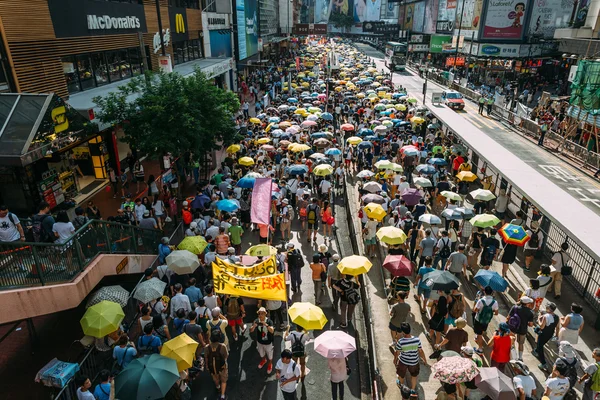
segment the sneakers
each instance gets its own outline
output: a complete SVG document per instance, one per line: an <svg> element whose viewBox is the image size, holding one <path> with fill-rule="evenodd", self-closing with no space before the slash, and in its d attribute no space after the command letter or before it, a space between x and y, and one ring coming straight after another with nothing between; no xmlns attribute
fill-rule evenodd
<svg viewBox="0 0 600 400"><path fill-rule="evenodd" d="M532 350L532 352L531 352L533 356L537 358L539 355L537 351L536 350Z"/></svg>
<svg viewBox="0 0 600 400"><path fill-rule="evenodd" d="M273 366L271 362L268 365L267 370L267 374L271 374L273 369Z"/></svg>
<svg viewBox="0 0 600 400"><path fill-rule="evenodd" d="M258 368L261 369L262 369L267 362L266 358L263 358L259 364L258 363Z"/></svg>

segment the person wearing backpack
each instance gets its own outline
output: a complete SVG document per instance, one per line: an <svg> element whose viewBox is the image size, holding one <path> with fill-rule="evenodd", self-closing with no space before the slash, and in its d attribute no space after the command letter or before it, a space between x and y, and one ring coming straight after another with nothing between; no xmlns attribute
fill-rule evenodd
<svg viewBox="0 0 600 400"><path fill-rule="evenodd" d="M456 319L463 317L465 313L466 307L466 301L464 295L460 293L459 289L452 289L449 300L448 313L445 319L445 325L449 327L450 326L456 326Z"/></svg>
<svg viewBox="0 0 600 400"><path fill-rule="evenodd" d="M301 282L302 284L301 274L301 270L304 265L304 259L301 254L300 251L294 248L296 246L292 243L287 243L287 261L288 269L290 274L291 282L291 288L292 292L296 292L300 290Z"/></svg>
<svg viewBox="0 0 600 400"><path fill-rule="evenodd" d="M113 358L116 364L116 370L119 371L126 367L137 355L137 351L133 343L129 339L128 335L124 332L119 338L116 345L113 350Z"/></svg>
<svg viewBox="0 0 600 400"><path fill-rule="evenodd" d="M524 247L525 264L524 271L530 271L530 266L537 252L541 250L542 245L544 237L543 233L539 228L539 223L536 221L531 221L531 228L525 231L530 236L530 240L526 243Z"/></svg>
<svg viewBox="0 0 600 400"><path fill-rule="evenodd" d="M204 354L206 367L211 375L211 376L220 395L221 400L225 399L226 387L228 376L228 367L227 363L228 353L227 346L221 342L219 332L210 336L210 344L206 346Z"/></svg>
<svg viewBox="0 0 600 400"><path fill-rule="evenodd" d="M243 318L246 316L243 299L237 296L228 295L224 302L224 306L229 326L231 327L233 340L237 342L238 336L238 326L241 330L241 334L243 335L247 327L245 323L244 325Z"/></svg>
<svg viewBox="0 0 600 400"><path fill-rule="evenodd" d="M263 368L265 364L268 364L267 369L267 374L271 374L273 367L273 354L274 348L273 344L274 334L274 328L273 323L267 316L267 311L264 307L260 307L258 311L258 318L253 323L250 329L250 333L256 332L257 349L261 360L258 366L259 369Z"/></svg>
<svg viewBox="0 0 600 400"><path fill-rule="evenodd" d="M549 342L551 338L558 334L559 317L554 313L557 307L556 304L550 302L546 306L546 311L542 313L538 316L538 326L534 329L537 334L536 348L531 353L540 360L539 368L543 370L549 370L546 360L544 350L545 344Z"/></svg>
<svg viewBox="0 0 600 400"><path fill-rule="evenodd" d="M483 239L482 246L483 250L481 256L480 263L482 268L489 269L493 261L497 258L500 246L499 240L495 237L497 233L497 229L491 229L488 237Z"/></svg>
<svg viewBox="0 0 600 400"><path fill-rule="evenodd" d="M340 327L344 330L347 326L348 321L352 319L353 313L356 305L360 300L360 296L359 292L360 284L354 280L354 276L346 274L344 278L338 281L333 287L333 288L341 293L341 303L340 308L341 312L340 319Z"/></svg>
<svg viewBox="0 0 600 400"><path fill-rule="evenodd" d="M579 383L584 383L583 388L583 400L595 400L600 393L600 348L594 348L592 352L592 357L594 362L588 365L584 370L584 375L579 379Z"/></svg>
<svg viewBox="0 0 600 400"><path fill-rule="evenodd" d="M297 400L296 392L297 384L301 376L301 372L300 368L294 360L293 362L293 356L291 351L286 349L281 352L281 356L275 367L276 371L276 378L281 389L284 400Z"/></svg>
<svg viewBox="0 0 600 400"><path fill-rule="evenodd" d="M11 213L6 205L0 205L0 242L8 242L25 241L25 234L19 219L15 214Z"/></svg>
<svg viewBox="0 0 600 400"><path fill-rule="evenodd" d="M310 332L305 331L300 325L296 324L295 329L290 331L290 326L288 326L284 335L284 341L288 341L291 342L291 347L292 357L293 361L300 364L301 368L301 372L300 381L303 381L305 376L306 362L306 344L311 338Z"/></svg>
<svg viewBox="0 0 600 400"><path fill-rule="evenodd" d="M518 304L512 307L507 318L507 324L509 325L511 332L516 335L516 341L518 344L518 360L522 362L524 344L527 332L529 326L533 326L534 315L531 309L534 307L534 300L527 296L522 296L519 300Z"/></svg>
<svg viewBox="0 0 600 400"><path fill-rule="evenodd" d="M484 288L484 296L477 301L473 311L474 316L473 321L473 328L476 336L475 340L478 346L475 350L478 354L482 354L484 342L483 337L487 330L489 324L493 318L494 315L498 315L499 309L498 303L493 296L493 291L491 287L488 286Z"/></svg>
<svg viewBox="0 0 600 400"><path fill-rule="evenodd" d="M312 200L311 204L308 205L306 209L306 214L308 226L308 234L307 239L310 244L311 238L311 230L312 232L312 240L316 241L317 237L318 227L318 221L320 214L320 208L318 204L318 200L315 196Z"/></svg>
<svg viewBox="0 0 600 400"><path fill-rule="evenodd" d="M561 341L559 344L558 353L558 357L555 361L554 366L558 367L560 366L564 366L564 376L568 379L569 383L569 387L572 391L578 380L578 375L577 373L579 365L579 361L577 357L576 351L570 343L566 341Z"/></svg>
<svg viewBox="0 0 600 400"><path fill-rule="evenodd" d="M228 338L226 334L226 327L228 326L228 322L226 318L222 315L222 310L218 307L214 307L211 311L212 318L206 324L206 329L208 333L209 337L218 336L220 344L222 343L229 348Z"/></svg>
<svg viewBox="0 0 600 400"><path fill-rule="evenodd" d="M162 343L159 337L153 334L154 329L152 324L149 324L144 327L144 334L138 338L137 347L138 355L142 356L154 354L159 354L162 348Z"/></svg>
<svg viewBox="0 0 600 400"><path fill-rule="evenodd" d="M438 264L441 260L442 269L446 265L447 261L451 254L451 241L446 230L442 230L441 233L442 237L438 240L435 248L434 249L434 263L433 261L434 268L438 269Z"/></svg>
<svg viewBox="0 0 600 400"><path fill-rule="evenodd" d="M312 279L314 287L315 299L315 304L320 306L323 289L323 285L327 279L327 269L324 263L321 262L321 256L317 253L313 255L312 263L310 264Z"/></svg>
<svg viewBox="0 0 600 400"><path fill-rule="evenodd" d="M52 230L55 220L50 213L50 208L48 202L42 201L38 207L38 214L34 215L32 219L32 231L35 242L48 243L54 242L56 238Z"/></svg>

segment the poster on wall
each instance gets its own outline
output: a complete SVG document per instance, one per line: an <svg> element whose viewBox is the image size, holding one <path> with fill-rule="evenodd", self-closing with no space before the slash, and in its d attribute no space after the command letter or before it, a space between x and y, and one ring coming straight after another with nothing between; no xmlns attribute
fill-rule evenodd
<svg viewBox="0 0 600 400"><path fill-rule="evenodd" d="M465 0L460 2L457 9L456 16L455 27L458 27L460 25L462 31L465 31L465 34L471 33L468 31L478 31L480 26L480 22L481 14L483 6L483 0Z"/></svg>
<svg viewBox="0 0 600 400"><path fill-rule="evenodd" d="M405 8L406 10L406 14L403 20L404 20L404 30L413 30L413 27L415 15L415 5L416 4L412 3L411 4L407 4Z"/></svg>
<svg viewBox="0 0 600 400"><path fill-rule="evenodd" d="M533 0L532 14L528 31L529 35L547 38L553 38L555 29L566 28L568 24L573 7L572 2L563 0Z"/></svg>
<svg viewBox="0 0 600 400"><path fill-rule="evenodd" d="M381 0L381 19L389 19L394 20L394 22L398 21L399 11L398 12L399 7L399 3L395 2L388 2L388 0Z"/></svg>
<svg viewBox="0 0 600 400"><path fill-rule="evenodd" d="M452 36L448 35L432 35L430 42L430 53L446 53L455 52L455 48L453 48L452 43Z"/></svg>
<svg viewBox="0 0 600 400"><path fill-rule="evenodd" d="M518 40L522 38L524 33L524 25L531 7L528 3L528 0L490 0L487 4L486 14L483 26L483 32L482 37L485 39L511 39Z"/></svg>
<svg viewBox="0 0 600 400"><path fill-rule="evenodd" d="M340 13L346 15L351 15L352 10L351 5L352 0L330 0L331 2L331 13ZM308 0L303 0L303 2L311 2Z"/></svg>
<svg viewBox="0 0 600 400"><path fill-rule="evenodd" d="M331 9L330 8L330 0L314 0L314 23L328 23Z"/></svg>
<svg viewBox="0 0 600 400"><path fill-rule="evenodd" d="M368 21L376 21L380 19L381 11L381 1L383 0L366 0L366 9L365 20Z"/></svg>
<svg viewBox="0 0 600 400"><path fill-rule="evenodd" d="M436 29L436 23L438 15L439 0L431 0L427 2L427 6L425 7L424 26L423 33L435 33Z"/></svg>
<svg viewBox="0 0 600 400"><path fill-rule="evenodd" d="M421 1L423 2L416 3L414 8L413 25L413 31L419 32L423 32L424 28L426 1Z"/></svg>
<svg viewBox="0 0 600 400"><path fill-rule="evenodd" d="M354 0L354 4L353 11L354 21L358 23L361 22L366 21L365 16L366 16L367 8L367 1L369 0Z"/></svg>
<svg viewBox="0 0 600 400"><path fill-rule="evenodd" d="M211 56L213 58L225 58L232 57L231 35L232 34L228 32L224 34L217 30L218 31L209 31L210 42Z"/></svg>
<svg viewBox="0 0 600 400"><path fill-rule="evenodd" d="M437 25L440 25L440 22L449 22L446 25L450 26L452 31L453 31L455 17L456 15L456 3L449 0L439 0L438 7Z"/></svg>
<svg viewBox="0 0 600 400"><path fill-rule="evenodd" d="M238 32L239 61L252 56L258 52L258 37L257 14L257 0L236 0L236 5Z"/></svg>

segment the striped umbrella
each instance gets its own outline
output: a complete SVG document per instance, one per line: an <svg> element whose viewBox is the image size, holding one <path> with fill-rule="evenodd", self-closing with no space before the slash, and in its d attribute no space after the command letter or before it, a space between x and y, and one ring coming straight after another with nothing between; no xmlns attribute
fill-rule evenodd
<svg viewBox="0 0 600 400"><path fill-rule="evenodd" d="M524 246L526 242L530 240L530 237L522 226L510 224L506 223L498 232L503 239L507 244L513 244L520 247Z"/></svg>

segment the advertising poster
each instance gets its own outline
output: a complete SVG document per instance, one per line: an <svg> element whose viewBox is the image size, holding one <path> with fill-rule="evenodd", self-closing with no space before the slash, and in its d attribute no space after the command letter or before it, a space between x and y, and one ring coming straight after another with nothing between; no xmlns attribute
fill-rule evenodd
<svg viewBox="0 0 600 400"><path fill-rule="evenodd" d="M347 15L353 15L349 13L352 11L350 6L351 6L350 2L353 0L330 0L332 3L332 13L341 13ZM303 0L305 2L310 0Z"/></svg>
<svg viewBox="0 0 600 400"><path fill-rule="evenodd" d="M413 30L413 26L415 15L415 5L416 4L413 3L406 5L406 15L404 19L404 30Z"/></svg>
<svg viewBox="0 0 600 400"><path fill-rule="evenodd" d="M245 8L245 4L244 0L236 0L236 17L238 29L238 59L241 60L247 58L246 37L246 25Z"/></svg>
<svg viewBox="0 0 600 400"><path fill-rule="evenodd" d="M354 19L356 23L361 22L368 21L364 18L366 17L367 7L367 1L369 0L354 0Z"/></svg>
<svg viewBox="0 0 600 400"><path fill-rule="evenodd" d="M366 0L366 11L365 20L368 21L377 21L380 19L381 11L381 1L383 0Z"/></svg>
<svg viewBox="0 0 600 400"><path fill-rule="evenodd" d="M483 56L506 57L519 57L520 44L500 44L496 45L488 44L480 44L479 49L479 54L477 55Z"/></svg>
<svg viewBox="0 0 600 400"><path fill-rule="evenodd" d="M416 32L423 32L424 27L425 13L425 1L421 1L423 2L415 3L414 6L413 25L412 30Z"/></svg>
<svg viewBox="0 0 600 400"><path fill-rule="evenodd" d="M231 33L221 34L220 31L209 31L210 42L211 56L213 58L225 58L232 57Z"/></svg>
<svg viewBox="0 0 600 400"><path fill-rule="evenodd" d="M257 8L257 4L258 0L245 0L245 16L246 46L246 57L250 57L258 52L258 27Z"/></svg>
<svg viewBox="0 0 600 400"><path fill-rule="evenodd" d="M430 53L447 53L454 52L454 48L452 46L452 36L448 35L432 35L430 43Z"/></svg>
<svg viewBox="0 0 600 400"><path fill-rule="evenodd" d="M438 7L438 12L437 21L454 21L456 14L456 2L452 2L451 0L439 0Z"/></svg>
<svg viewBox="0 0 600 400"><path fill-rule="evenodd" d="M566 28L568 24L573 7L572 2L563 0L533 0L532 14L529 27L529 35L547 38L553 38L555 29Z"/></svg>
<svg viewBox="0 0 600 400"><path fill-rule="evenodd" d="M527 16L530 11L530 7L527 0L491 0L487 3L487 7L482 37L486 39L512 39L517 40L522 38L524 31L524 26Z"/></svg>
<svg viewBox="0 0 600 400"><path fill-rule="evenodd" d="M468 33L468 31L475 31L479 30L481 14L483 6L483 0L464 0L459 3L457 8L456 17L456 21L455 26L458 27L460 23L461 30L467 31L464 33Z"/></svg>
<svg viewBox="0 0 600 400"><path fill-rule="evenodd" d="M315 23L328 23L329 19L330 5L330 0L314 0L314 13Z"/></svg>
<svg viewBox="0 0 600 400"><path fill-rule="evenodd" d="M391 3L386 0L381 0L381 19L389 19L394 20L394 24L398 19L399 13L398 8L399 10L399 3L394 3L396 2Z"/></svg>
<svg viewBox="0 0 600 400"><path fill-rule="evenodd" d="M436 24L438 17L439 0L429 0L425 9L424 26L423 33L435 33L436 29Z"/></svg>

